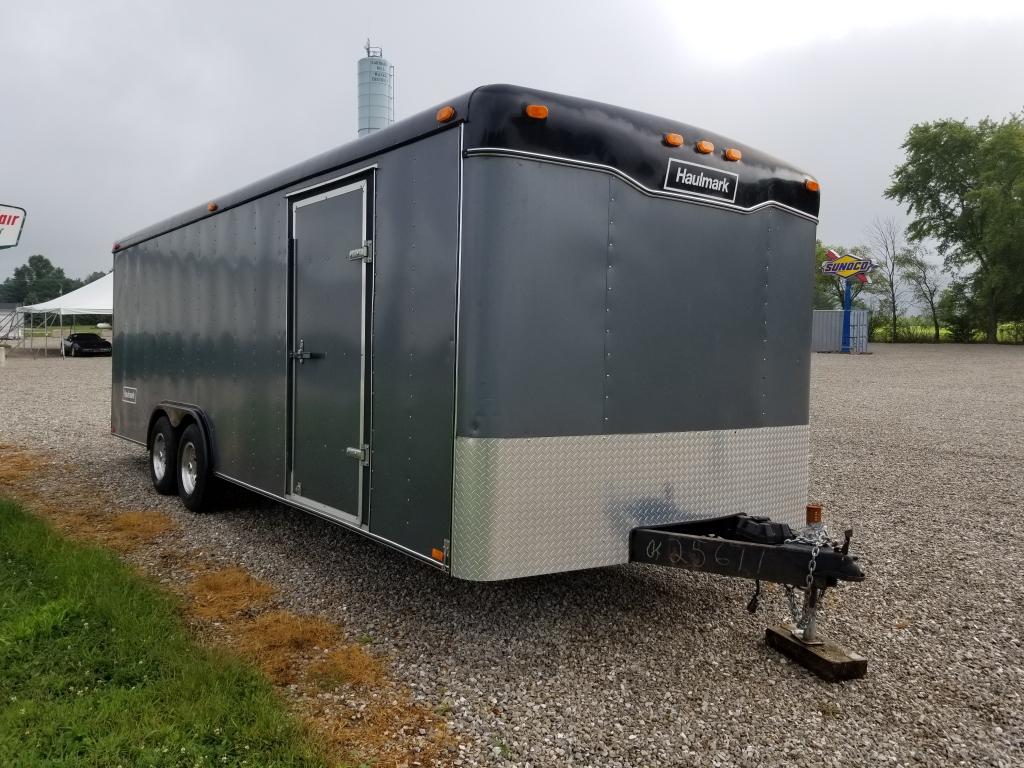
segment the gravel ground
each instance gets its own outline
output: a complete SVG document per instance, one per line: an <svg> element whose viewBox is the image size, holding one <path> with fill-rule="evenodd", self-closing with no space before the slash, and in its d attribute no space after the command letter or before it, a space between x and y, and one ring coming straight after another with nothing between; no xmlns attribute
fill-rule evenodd
<svg viewBox="0 0 1024 768"><path fill-rule="evenodd" d="M850 525L870 580L830 595L822 631L870 658L869 678L847 684L825 684L763 646L763 627L785 617L781 593L770 594L756 617L743 610L750 591L745 582L634 565L495 584L460 583L325 522L246 498L245 507L209 516L190 516L175 500L159 497L150 489L142 450L109 437L109 360L10 359L0 371L0 441L59 451L128 505L162 508L185 525L187 539L215 558L244 565L282 590L291 609L327 614L392 658L392 672L426 702L449 712L451 727L465 739L460 766L727 766L1024 765L1024 577L1024 539L1019 528L1024 499L1024 348L875 346L868 356L817 355L813 360L811 498L823 502L833 532Z"/></svg>

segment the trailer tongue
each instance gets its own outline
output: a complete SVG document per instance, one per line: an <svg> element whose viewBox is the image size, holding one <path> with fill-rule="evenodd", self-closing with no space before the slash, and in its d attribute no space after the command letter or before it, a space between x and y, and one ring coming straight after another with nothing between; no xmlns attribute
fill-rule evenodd
<svg viewBox="0 0 1024 768"><path fill-rule="evenodd" d="M793 623L767 629L766 641L770 645L820 676L830 680L854 679L866 675L867 659L817 638L817 612L827 589L838 586L841 581L861 582L866 576L849 551L853 530L846 530L842 544L831 539L821 519L820 506L808 506L808 525L796 534L789 524L772 522L768 517L738 514L717 518L633 529L630 538L630 561L755 580L755 592L747 607L751 614L758 609L762 581L783 584ZM803 606L798 608L796 591L803 592Z"/></svg>

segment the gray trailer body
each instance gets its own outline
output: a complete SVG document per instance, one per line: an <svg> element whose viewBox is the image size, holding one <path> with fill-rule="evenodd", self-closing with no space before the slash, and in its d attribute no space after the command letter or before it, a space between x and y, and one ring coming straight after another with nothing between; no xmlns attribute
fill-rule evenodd
<svg viewBox="0 0 1024 768"><path fill-rule="evenodd" d="M217 201L217 210L196 209L126 239L115 247L115 316L112 431L144 445L156 413L202 413L217 476L358 530L467 580L493 580L622 563L629 559L629 532L643 526L747 512L799 524L807 494L809 364L812 276L806 266L814 247L817 198L803 199L803 174L745 148L746 166L729 166L759 194L729 201L668 189L666 163L672 156L692 160L692 149L661 146L657 132L680 124L552 94L492 85L453 102L459 119L440 125L425 113ZM564 150L566 134L609 131L608 147L622 147L615 130L651 146L601 157ZM516 123L525 101L552 105L544 136ZM711 156L700 159L711 171L726 164ZM688 142L708 135L688 126Z"/></svg>

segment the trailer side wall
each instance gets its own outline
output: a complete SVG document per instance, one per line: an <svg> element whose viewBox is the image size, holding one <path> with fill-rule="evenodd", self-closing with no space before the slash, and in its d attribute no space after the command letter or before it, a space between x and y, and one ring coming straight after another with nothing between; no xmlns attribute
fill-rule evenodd
<svg viewBox="0 0 1024 768"><path fill-rule="evenodd" d="M281 497L287 492L289 427L289 209L289 193L314 186L375 164L374 240L370 401L371 439L370 509L363 528L426 559L450 537L459 207L460 131L458 127L415 141L348 168L337 169L116 251L114 311L118 319L114 340L112 426L120 436L145 444L150 415L161 401L174 401L202 407L212 424L216 472L269 494Z"/></svg>

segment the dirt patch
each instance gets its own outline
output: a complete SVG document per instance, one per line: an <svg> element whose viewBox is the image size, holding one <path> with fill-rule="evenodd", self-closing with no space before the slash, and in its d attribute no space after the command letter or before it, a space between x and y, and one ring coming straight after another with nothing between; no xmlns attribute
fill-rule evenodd
<svg viewBox="0 0 1024 768"><path fill-rule="evenodd" d="M311 680L324 688L334 688L345 685L360 688L369 688L380 684L383 674L381 663L357 644L349 644L331 651L323 657L312 664L309 673Z"/></svg>
<svg viewBox="0 0 1024 768"><path fill-rule="evenodd" d="M291 684L301 677L305 662L313 652L328 648L338 641L338 629L324 620L314 617L301 616L287 611L273 611L261 615L250 621L235 625L231 630L237 633L237 647L244 655L257 663L271 679L280 684Z"/></svg>
<svg viewBox="0 0 1024 768"><path fill-rule="evenodd" d="M252 612L265 606L276 592L272 586L255 578L242 568L230 567L200 574L188 587L187 591L191 598L191 610L198 618L227 620L239 614Z"/></svg>
<svg viewBox="0 0 1024 768"><path fill-rule="evenodd" d="M9 444L0 444L0 486L21 484L41 471L46 467L47 463L45 459L37 454L22 450Z"/></svg>
<svg viewBox="0 0 1024 768"><path fill-rule="evenodd" d="M147 544L175 528L175 524L166 516L158 512L142 511L130 511L121 513L115 513L100 519L93 519L93 524L86 532L100 543L119 551L130 551Z"/></svg>

